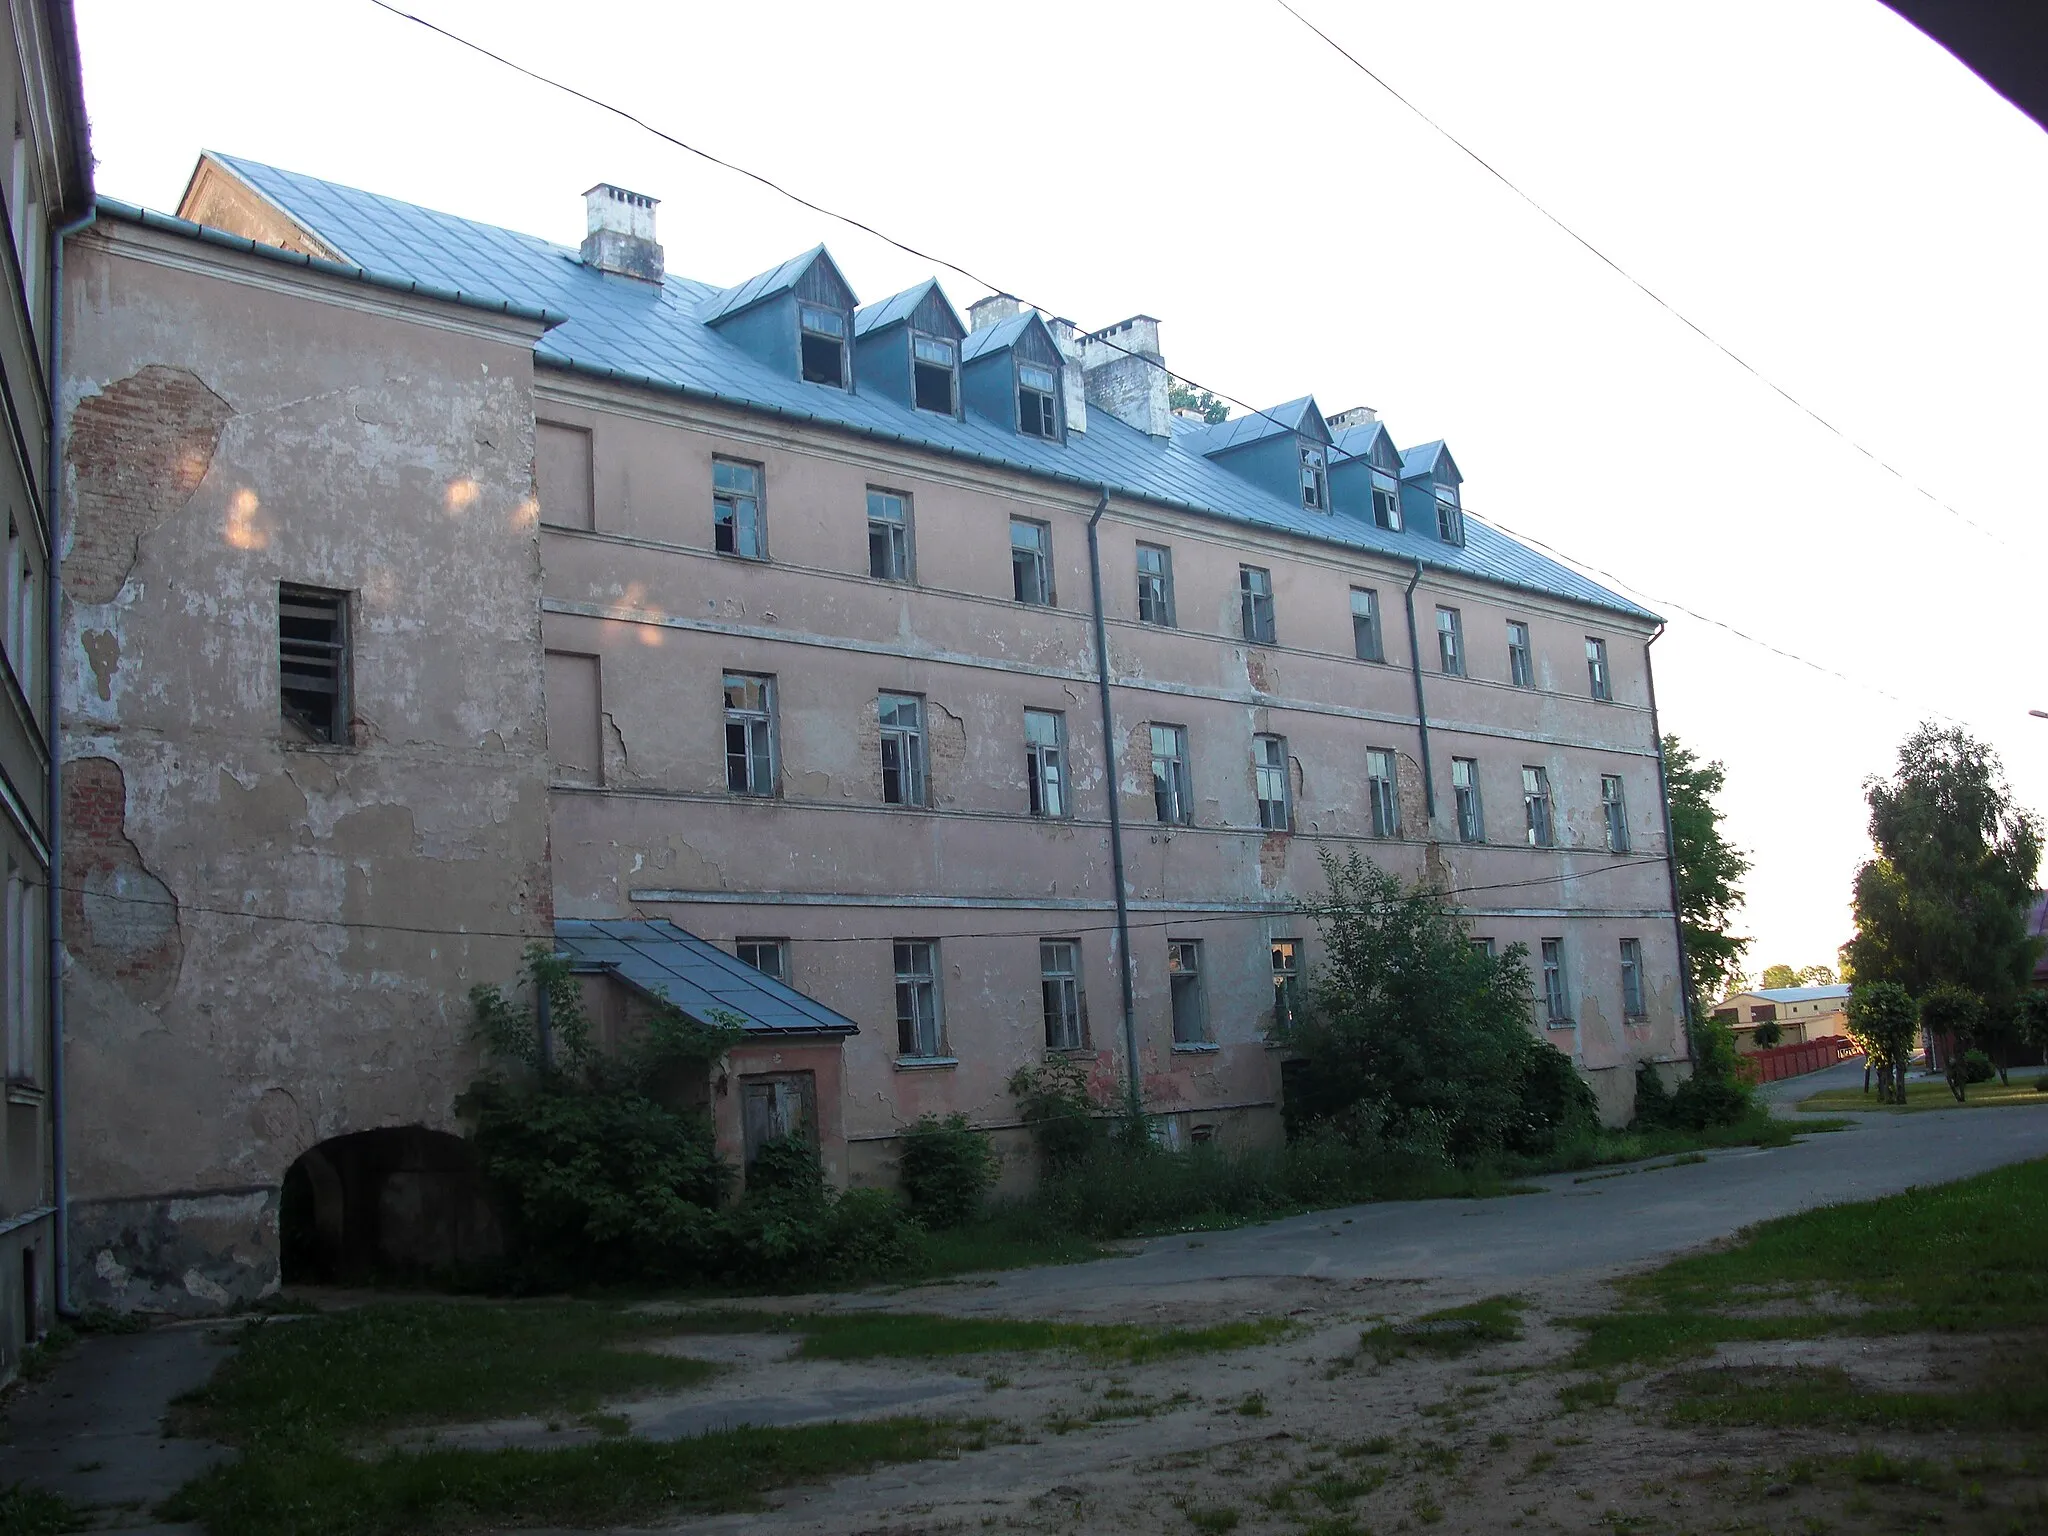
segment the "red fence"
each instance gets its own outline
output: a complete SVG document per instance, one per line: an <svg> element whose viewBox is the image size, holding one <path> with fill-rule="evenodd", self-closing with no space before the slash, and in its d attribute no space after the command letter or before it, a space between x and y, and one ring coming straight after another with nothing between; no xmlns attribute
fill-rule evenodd
<svg viewBox="0 0 2048 1536"><path fill-rule="evenodd" d="M1835 1064L1845 1057L1856 1054L1854 1046L1845 1037L1828 1036L1801 1043L1766 1049L1738 1056L1737 1075L1749 1083L1766 1083L1817 1071Z"/></svg>

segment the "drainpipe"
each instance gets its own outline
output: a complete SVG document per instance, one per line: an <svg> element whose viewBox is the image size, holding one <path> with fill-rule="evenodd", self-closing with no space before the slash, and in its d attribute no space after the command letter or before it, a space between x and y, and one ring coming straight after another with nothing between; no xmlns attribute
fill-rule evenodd
<svg viewBox="0 0 2048 1536"><path fill-rule="evenodd" d="M1097 528L1109 505L1108 486L1099 486L1097 505L1086 526L1093 610L1093 629L1098 661L1098 684L1108 798L1112 872L1114 885L1123 1033L1126 1053L1128 1109L1134 1118L1143 1112L1135 1012L1134 983L1120 808L1120 794L1111 693L1110 659L1107 644Z"/></svg>
<svg viewBox="0 0 2048 1536"><path fill-rule="evenodd" d="M1404 590L1404 603L1410 640L1411 664L1420 742L1421 766L1424 779L1426 813L1431 825L1427 831L1433 839L1436 809L1431 758L1413 594L1424 573L1422 562L1415 557L1413 575Z"/></svg>
<svg viewBox="0 0 2048 1536"><path fill-rule="evenodd" d="M92 224L97 214L90 208L81 217L51 230L46 370L49 445L43 501L48 545L45 628L47 781L46 788L46 839L50 861L46 899L52 1167L55 1211L52 1253L56 1310L63 1316L75 1315L70 1290L69 1215L62 979L65 954L62 929L62 823L60 673L62 588L59 581L62 541L60 523L63 410L60 389L63 301L63 260L65 240Z"/></svg>
<svg viewBox="0 0 2048 1536"><path fill-rule="evenodd" d="M1680 906L1680 896L1662 737L1659 725L1650 649L1667 627L1661 622L1645 645L1645 668L1653 731L1656 747L1663 830L1667 849L1666 860L1677 953L1680 1006L1686 1063L1693 1064L1691 999L1686 979L1686 953Z"/></svg>

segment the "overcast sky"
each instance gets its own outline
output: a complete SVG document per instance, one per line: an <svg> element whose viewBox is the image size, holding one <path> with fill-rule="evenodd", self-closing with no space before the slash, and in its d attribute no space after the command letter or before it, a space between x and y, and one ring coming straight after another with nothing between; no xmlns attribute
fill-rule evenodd
<svg viewBox="0 0 2048 1536"><path fill-rule="evenodd" d="M1268 0L1040 0L1026 8L890 1L733 5L413 0L410 8L1092 328L1140 311L1161 317L1165 358L1177 372L1261 405L1312 392L1326 410L1376 405L1399 443L1448 439L1473 512L1610 572L1672 623L1654 652L1664 726L1727 767L1731 834L1755 859L1743 929L1758 936L1750 964L1830 962L1849 931L1849 881L1868 848L1860 786L1920 718L1962 721L2001 751L2023 804L2048 807L2048 678L2042 677L2042 424L2048 417L2048 136L1876 0L1721 0L1714 5L1466 0L1297 2L1365 63L1687 316L1900 472L1892 475L1724 357L1551 225ZM582 234L581 190L602 178L657 196L670 270L729 284L823 239L865 299L928 275L921 263L357 0L286 6L271 0L77 0L99 188L111 196L171 210L202 147L235 153L575 244ZM1786 661L1668 606L1679 603L1815 663ZM979 291L946 276L956 306Z"/></svg>

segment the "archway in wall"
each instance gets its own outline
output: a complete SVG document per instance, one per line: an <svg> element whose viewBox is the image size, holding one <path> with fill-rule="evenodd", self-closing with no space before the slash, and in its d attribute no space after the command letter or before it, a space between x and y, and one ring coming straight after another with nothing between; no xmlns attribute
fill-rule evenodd
<svg viewBox="0 0 2048 1536"><path fill-rule="evenodd" d="M494 1258L502 1251L501 1233L470 1147L459 1137L417 1126L365 1131L328 1139L303 1153L287 1171L279 1203L281 1277L288 1283L318 1283L450 1271Z"/></svg>

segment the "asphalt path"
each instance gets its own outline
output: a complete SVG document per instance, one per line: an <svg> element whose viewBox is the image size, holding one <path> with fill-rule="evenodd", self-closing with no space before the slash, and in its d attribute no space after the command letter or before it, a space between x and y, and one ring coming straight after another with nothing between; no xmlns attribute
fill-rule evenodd
<svg viewBox="0 0 2048 1536"><path fill-rule="evenodd" d="M1335 1209L1230 1231L1155 1238L1131 1254L1081 1265L1010 1271L983 1282L962 1310L1032 1310L1063 1297L1151 1293L1208 1282L1286 1277L1340 1280L1437 1280L1468 1285L1519 1283L1580 1271L1642 1264L1725 1237L1754 1222L1827 1204L1864 1200L2048 1155L2048 1094L2041 1105L1852 1115L1847 1130L1809 1134L1786 1148L1711 1151L1703 1163L1545 1176L1540 1193L1487 1199L1389 1202ZM1861 1085L1861 1064L1854 1061L1768 1090L1777 1112L1820 1088Z"/></svg>

